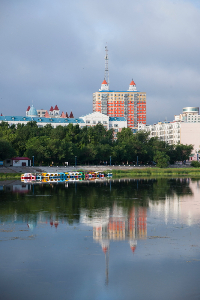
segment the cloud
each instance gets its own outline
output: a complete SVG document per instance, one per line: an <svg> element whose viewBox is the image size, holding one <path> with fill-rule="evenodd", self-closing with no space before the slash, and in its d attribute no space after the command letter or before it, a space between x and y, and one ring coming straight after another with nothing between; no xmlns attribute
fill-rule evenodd
<svg viewBox="0 0 200 300"><path fill-rule="evenodd" d="M113 1L115 0L105 1L77 0L73 2L60 0L39 1L30 2L22 1L0 1L0 53L0 111L5 115L23 115L28 105L33 102L36 108L48 108L56 103L62 111L72 111L76 117L92 111L92 93L99 89L104 76L104 48L107 42L109 53L110 89L127 90L132 77L136 83L138 90L147 92L147 122L152 123L165 119L172 120L174 114L181 113L183 106L198 106L200 75L200 64L199 59L200 41L198 35L200 24L200 13L198 1L170 0Z"/></svg>

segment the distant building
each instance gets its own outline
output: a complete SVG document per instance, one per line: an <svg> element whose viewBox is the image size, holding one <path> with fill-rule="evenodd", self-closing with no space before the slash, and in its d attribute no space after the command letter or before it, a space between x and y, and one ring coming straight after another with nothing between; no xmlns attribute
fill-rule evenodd
<svg viewBox="0 0 200 300"><path fill-rule="evenodd" d="M115 130L114 131L114 138L116 138L118 132L121 132L122 128L127 128L127 122L125 118L123 117L110 117L99 112L95 112L81 117L82 120L83 118L86 127L87 126L94 126L98 124L103 124L104 128L108 130L111 129Z"/></svg>
<svg viewBox="0 0 200 300"><path fill-rule="evenodd" d="M127 91L119 91L109 90L109 86L106 80L104 80L101 85L101 89L97 92L93 93L93 112L98 112L106 115L110 117L124 117L127 121L127 127L130 127L132 129L136 129L139 123L146 124L146 93L144 92L137 91L136 85L134 81L132 80Z"/></svg>
<svg viewBox="0 0 200 300"><path fill-rule="evenodd" d="M199 107L186 107L182 109L184 110L183 111L182 114L178 115L173 116L175 117L175 121L192 122L200 122Z"/></svg>
<svg viewBox="0 0 200 300"><path fill-rule="evenodd" d="M180 143L180 132L181 122L179 121L175 122L159 122L156 124L150 125L142 124L138 124L138 131L144 131L149 132L149 138L156 137L157 137L161 140L166 142L170 144L176 144Z"/></svg>
<svg viewBox="0 0 200 300"><path fill-rule="evenodd" d="M150 125L142 124L138 124L138 131L144 131L149 132L149 138L157 137L161 140L166 142L172 145L173 144L192 144L194 147L190 160L198 160L200 152L200 122L199 107L183 107L183 113L179 115L175 115L175 120L171 122L159 122L156 124Z"/></svg>
<svg viewBox="0 0 200 300"><path fill-rule="evenodd" d="M31 159L30 159L27 157L13 157L15 158L7 159L5 160L4 164L6 167L13 166L31 166Z"/></svg>
<svg viewBox="0 0 200 300"><path fill-rule="evenodd" d="M29 117L38 117L36 116L43 118L51 118L49 117L57 118L64 118L68 117L67 111L65 114L62 110L62 112L60 115L60 111L57 105L53 108L53 106L50 107L49 111L48 111L44 109L40 109L36 110L33 106L31 108L29 105L26 111L26 116ZM70 114L70 118L74 118L72 111Z"/></svg>
<svg viewBox="0 0 200 300"><path fill-rule="evenodd" d="M93 113L77 118L64 118L58 117L60 118L54 117L39 117L35 108L33 106L27 111L29 112L28 116L0 116L0 123L3 122L7 122L10 126L13 125L17 126L17 124L22 124L26 125L27 123L31 121L35 121L37 123L38 127L43 127L47 125L47 124L51 124L54 129L58 126L68 126L69 124L78 125L81 129L85 126L94 126L97 124L101 124L108 130L112 128L114 129L114 138L116 138L117 132L121 132L122 128L127 128L127 122L125 118L123 117L110 117L105 115L98 112ZM45 114L47 115L47 111Z"/></svg>

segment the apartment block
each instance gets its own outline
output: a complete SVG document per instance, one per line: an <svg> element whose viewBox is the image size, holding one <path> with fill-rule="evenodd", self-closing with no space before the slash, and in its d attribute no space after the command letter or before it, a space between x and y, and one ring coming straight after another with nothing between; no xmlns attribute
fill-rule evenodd
<svg viewBox="0 0 200 300"><path fill-rule="evenodd" d="M93 112L99 112L106 115L110 117L124 117L127 121L127 127L129 127L136 130L139 123L146 124L146 93L144 92L137 91L136 85L134 81L132 80L127 91L119 91L109 90L109 86L106 80L104 80L101 85L101 89L97 92L93 93Z"/></svg>

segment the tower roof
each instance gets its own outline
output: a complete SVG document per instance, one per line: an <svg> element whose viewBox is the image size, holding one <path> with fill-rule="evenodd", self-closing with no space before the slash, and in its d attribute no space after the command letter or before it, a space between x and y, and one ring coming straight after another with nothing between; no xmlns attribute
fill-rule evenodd
<svg viewBox="0 0 200 300"><path fill-rule="evenodd" d="M132 80L130 84L131 85L136 85L134 81Z"/></svg>
<svg viewBox="0 0 200 300"><path fill-rule="evenodd" d="M38 116L37 111L34 107L33 105L32 105L28 112L28 116Z"/></svg>
<svg viewBox="0 0 200 300"><path fill-rule="evenodd" d="M107 84L106 80L104 79L105 80L101 83L103 84Z"/></svg>

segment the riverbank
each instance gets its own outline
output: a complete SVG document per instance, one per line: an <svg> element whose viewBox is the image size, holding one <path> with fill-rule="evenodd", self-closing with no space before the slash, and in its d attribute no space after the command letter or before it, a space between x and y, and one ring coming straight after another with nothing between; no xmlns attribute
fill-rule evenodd
<svg viewBox="0 0 200 300"><path fill-rule="evenodd" d="M0 179L15 178L20 178L22 173L30 173L49 172L54 173L61 172L76 171L80 170L85 171L95 171L108 172L112 172L114 177L122 177L145 176L170 176L174 175L179 176L200 176L200 168L193 168L189 166L181 165L171 166L167 168L148 167L144 166L126 166L121 166L68 166L66 167L62 166L50 167L46 166L34 167L0 167Z"/></svg>

